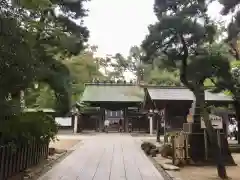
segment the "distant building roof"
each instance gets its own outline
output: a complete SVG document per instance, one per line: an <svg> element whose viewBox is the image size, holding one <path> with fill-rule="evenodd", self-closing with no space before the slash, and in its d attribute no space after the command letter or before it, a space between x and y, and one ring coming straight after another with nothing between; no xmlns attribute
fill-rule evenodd
<svg viewBox="0 0 240 180"><path fill-rule="evenodd" d="M54 109L46 108L27 108L22 111L24 112L44 112L48 113L52 112L52 113L56 111Z"/></svg>
<svg viewBox="0 0 240 180"><path fill-rule="evenodd" d="M122 84L113 83L115 84L107 83L101 83L97 84L95 83L93 84L86 84L86 86L83 94L81 98L82 103L83 102L143 102L144 98L144 89L139 86L132 84L120 83Z"/></svg>
<svg viewBox="0 0 240 180"><path fill-rule="evenodd" d="M184 87L147 87L147 90L152 100L191 100L191 101L195 99L195 97L193 93L188 89ZM206 101L233 101L233 99L229 96L226 95L222 93L212 93L207 90L205 90L205 97Z"/></svg>

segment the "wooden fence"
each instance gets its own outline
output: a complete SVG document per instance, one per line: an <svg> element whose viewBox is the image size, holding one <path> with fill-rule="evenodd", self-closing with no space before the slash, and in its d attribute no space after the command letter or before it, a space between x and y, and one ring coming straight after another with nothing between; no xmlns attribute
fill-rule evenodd
<svg viewBox="0 0 240 180"><path fill-rule="evenodd" d="M49 147L48 143L39 143L33 142L33 143L25 145L18 146L8 145L4 146L0 146L0 180L7 180L8 178L13 176L23 171L32 166L37 164L40 160L45 159L48 157L48 151Z"/></svg>

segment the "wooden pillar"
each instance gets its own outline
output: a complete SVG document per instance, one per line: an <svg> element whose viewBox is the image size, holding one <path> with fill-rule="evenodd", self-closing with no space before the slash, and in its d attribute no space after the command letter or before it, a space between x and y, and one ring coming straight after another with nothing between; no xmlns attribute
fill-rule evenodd
<svg viewBox="0 0 240 180"><path fill-rule="evenodd" d="M165 106L165 107L162 112L162 117L163 115L162 119L164 123L164 143L167 143L168 142L168 138L166 134L167 134L167 127L166 127L170 120L169 115L169 111L168 106Z"/></svg>
<svg viewBox="0 0 240 180"><path fill-rule="evenodd" d="M124 108L124 131L127 132L128 132L128 121L127 112L127 108Z"/></svg>
<svg viewBox="0 0 240 180"><path fill-rule="evenodd" d="M83 128L82 116L80 115L78 115L78 120L77 131L78 133L82 132Z"/></svg>
<svg viewBox="0 0 240 180"><path fill-rule="evenodd" d="M104 127L104 122L105 118L104 120L105 109L104 108L100 108L100 112L99 123L99 130L100 132L103 131Z"/></svg>
<svg viewBox="0 0 240 180"><path fill-rule="evenodd" d="M74 132L74 124L75 118L74 120L74 115L71 115L71 127L73 130Z"/></svg>
<svg viewBox="0 0 240 180"><path fill-rule="evenodd" d="M155 114L155 118L157 122L157 129L156 136L157 134L156 141L159 142L160 142L160 134L161 124L160 119L161 121L159 114Z"/></svg>
<svg viewBox="0 0 240 180"><path fill-rule="evenodd" d="M95 119L95 131L98 131L99 126L98 125L98 119Z"/></svg>
<svg viewBox="0 0 240 180"><path fill-rule="evenodd" d="M78 131L78 116L76 115L74 115L74 133L77 133Z"/></svg>
<svg viewBox="0 0 240 180"><path fill-rule="evenodd" d="M95 116L95 128L96 132L99 132L100 130L100 124L99 126L100 118L100 114L98 114L96 118Z"/></svg>
<svg viewBox="0 0 240 180"><path fill-rule="evenodd" d="M104 126L104 122L106 118L106 109L104 108L102 113L104 114L102 114L103 118L103 124Z"/></svg>
<svg viewBox="0 0 240 180"><path fill-rule="evenodd" d="M149 125L150 131L150 135L153 135L153 117L151 115L149 118Z"/></svg>

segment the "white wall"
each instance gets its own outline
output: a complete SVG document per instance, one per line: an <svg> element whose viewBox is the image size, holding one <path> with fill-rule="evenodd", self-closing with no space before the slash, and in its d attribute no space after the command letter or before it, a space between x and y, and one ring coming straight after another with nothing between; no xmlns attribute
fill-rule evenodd
<svg viewBox="0 0 240 180"><path fill-rule="evenodd" d="M61 126L72 126L72 121L71 117L56 117L55 119L56 123L60 125Z"/></svg>

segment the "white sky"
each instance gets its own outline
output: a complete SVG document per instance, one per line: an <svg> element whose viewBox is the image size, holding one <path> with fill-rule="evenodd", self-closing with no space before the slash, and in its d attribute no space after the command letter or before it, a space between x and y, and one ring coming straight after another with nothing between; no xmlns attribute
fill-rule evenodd
<svg viewBox="0 0 240 180"><path fill-rule="evenodd" d="M90 31L90 35L89 44L99 46L98 55L103 56L107 54L111 54L113 55L119 52L126 56L129 52L130 47L134 45L140 45L145 36L148 32L148 25L155 22L156 18L153 12L153 6L154 0L92 0L85 5L89 10L89 14L87 18L85 18L85 23ZM209 6L209 13L214 19L223 20L230 19L226 17L223 18L219 16L221 5L217 3L214 3Z"/></svg>
<svg viewBox="0 0 240 180"><path fill-rule="evenodd" d="M90 31L90 35L89 44L98 45L99 49L98 50L99 55L104 56L107 54L111 54L114 55L119 52L124 55L128 55L129 50L131 46L136 45L140 45L148 31L147 26L157 20L153 12L153 4L154 0L92 0L86 5L89 10L89 16L85 19L85 23Z"/></svg>
<svg viewBox="0 0 240 180"><path fill-rule="evenodd" d="M148 25L153 23L157 20L153 11L153 6L154 0L92 0L86 4L87 9L89 9L88 17L85 18L85 23L90 31L89 45L98 45L98 51L96 55L99 56L104 57L109 54L114 55L119 52L125 56L129 55L129 50L131 46L136 45L140 45L142 41L148 33ZM220 15L221 5L218 3L212 3L209 7L209 13L213 19L224 21L229 20L229 17L221 17ZM126 76L130 76L127 73Z"/></svg>

